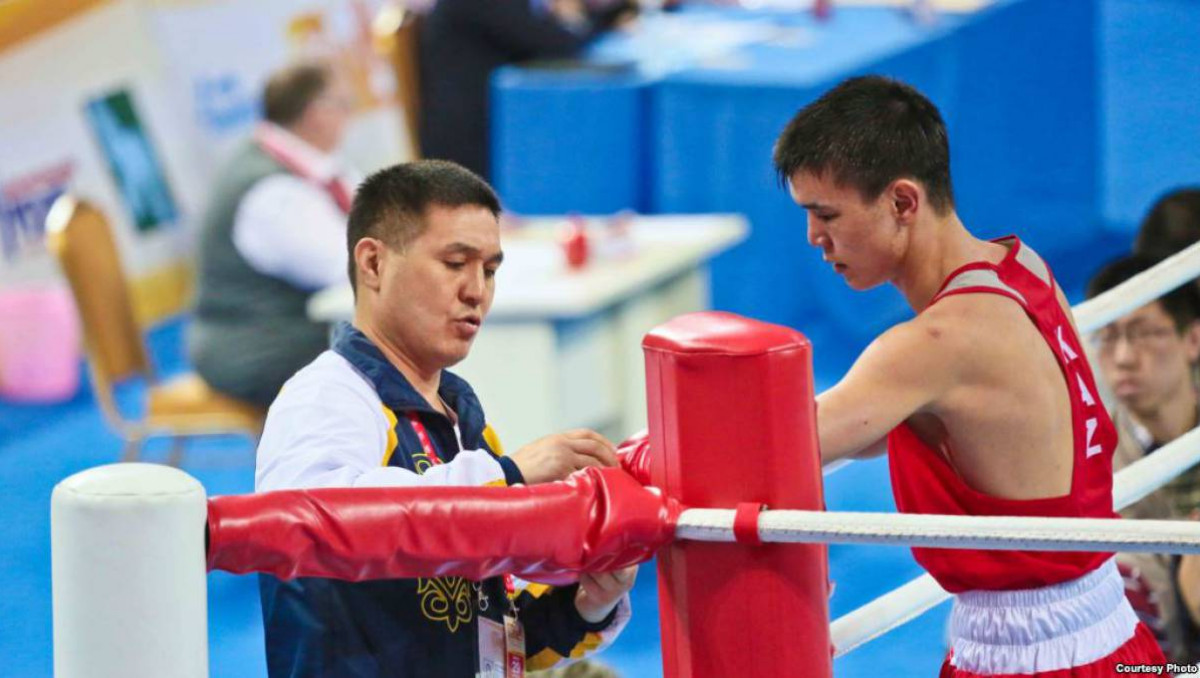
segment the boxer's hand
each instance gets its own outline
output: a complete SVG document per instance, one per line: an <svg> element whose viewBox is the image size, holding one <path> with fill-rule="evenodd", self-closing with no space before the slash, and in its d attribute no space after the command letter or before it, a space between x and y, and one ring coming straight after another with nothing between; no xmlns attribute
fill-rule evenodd
<svg viewBox="0 0 1200 678"><path fill-rule="evenodd" d="M521 472L527 484L534 484L561 480L577 470L589 467L612 467L617 465L616 450L612 443L598 433L585 429L578 429L543 437L521 448L510 456Z"/></svg>
<svg viewBox="0 0 1200 678"><path fill-rule="evenodd" d="M586 621L593 624L603 621L619 602L624 595L631 590L635 582L638 566L633 566L615 571L581 575L575 605L581 617Z"/></svg>

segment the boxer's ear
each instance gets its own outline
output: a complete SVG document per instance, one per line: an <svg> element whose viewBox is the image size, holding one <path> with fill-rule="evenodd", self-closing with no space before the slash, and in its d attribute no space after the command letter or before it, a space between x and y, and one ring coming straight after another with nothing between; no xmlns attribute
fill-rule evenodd
<svg viewBox="0 0 1200 678"><path fill-rule="evenodd" d="M889 206L896 220L904 225L914 222L918 212L925 200L925 193L921 186L913 180L903 178L893 181L887 190L889 197Z"/></svg>

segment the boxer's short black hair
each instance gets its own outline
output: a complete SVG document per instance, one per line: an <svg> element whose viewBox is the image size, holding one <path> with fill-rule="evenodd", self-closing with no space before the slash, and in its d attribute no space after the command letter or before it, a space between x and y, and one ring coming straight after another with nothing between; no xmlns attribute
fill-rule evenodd
<svg viewBox="0 0 1200 678"><path fill-rule="evenodd" d="M804 171L819 175L830 174L838 184L856 189L865 200L875 200L891 182L900 178L914 179L922 184L934 209L942 214L954 206L950 169L949 141L944 122L936 106L911 86L890 78L872 75L848 79L800 110L785 127L774 146L773 159L781 184L786 185L797 171Z"/></svg>

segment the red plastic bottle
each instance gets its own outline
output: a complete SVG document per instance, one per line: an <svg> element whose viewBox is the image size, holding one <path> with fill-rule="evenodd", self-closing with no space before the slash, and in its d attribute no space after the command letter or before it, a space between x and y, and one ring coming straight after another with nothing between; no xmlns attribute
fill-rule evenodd
<svg viewBox="0 0 1200 678"><path fill-rule="evenodd" d="M577 215L572 215L569 219L568 227L562 242L563 247L568 267L573 270L581 269L587 264L589 257L589 243L585 224L583 218Z"/></svg>
<svg viewBox="0 0 1200 678"><path fill-rule="evenodd" d="M832 0L814 0L812 10L814 17L820 21L825 21L831 18L832 14Z"/></svg>

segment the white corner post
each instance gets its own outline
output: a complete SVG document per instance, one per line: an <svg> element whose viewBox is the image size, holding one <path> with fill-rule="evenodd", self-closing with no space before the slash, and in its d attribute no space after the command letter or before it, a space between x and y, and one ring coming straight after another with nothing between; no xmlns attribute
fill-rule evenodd
<svg viewBox="0 0 1200 678"><path fill-rule="evenodd" d="M178 469L152 464L130 463L101 466L74 475L57 484L51 498L51 524L54 668L55 678L208 678L205 535L208 503L200 482Z"/></svg>

